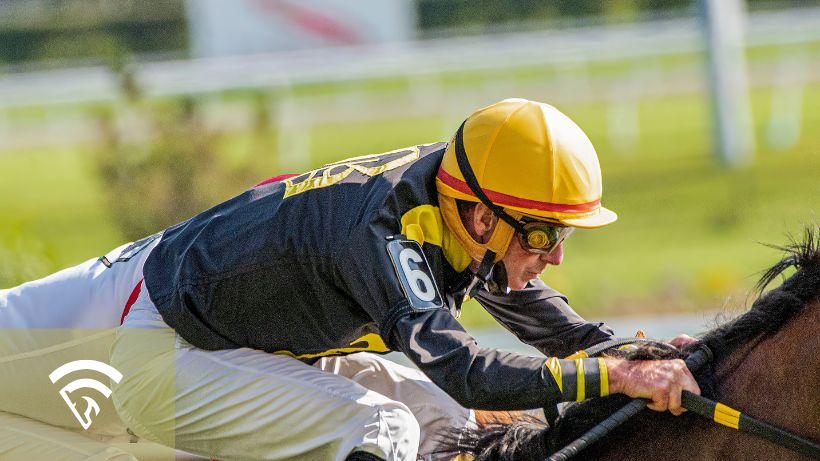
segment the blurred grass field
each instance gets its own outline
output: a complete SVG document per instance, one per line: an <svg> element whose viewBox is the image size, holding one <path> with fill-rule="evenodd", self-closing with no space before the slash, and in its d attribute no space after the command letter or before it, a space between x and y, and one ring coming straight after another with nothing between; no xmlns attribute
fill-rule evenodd
<svg viewBox="0 0 820 461"><path fill-rule="evenodd" d="M756 242L785 243L787 233L799 233L805 223L817 222L814 214L820 206L820 141L813 136L820 123L820 86L807 86L804 92L802 133L798 143L787 150L772 151L763 135L769 119L770 89L754 90L752 100L758 147L753 164L733 170L718 167L711 154L710 109L705 97L680 96L640 100L638 107L640 133L635 148L627 150L609 144L604 103L558 106L584 129L597 147L604 175L604 204L618 213L621 219L609 228L577 231L565 246L565 264L547 270L542 278L570 297L571 304L585 316L599 317L631 313L713 309L725 304L741 305L760 272L779 258L779 253ZM103 205L104 189L94 174L88 149L67 149L0 153L0 287L8 287L46 274L103 253L124 241ZM315 166L349 156L380 152L418 143L439 141L444 120L430 118L313 126L311 133L311 161ZM468 307L463 318L468 325L489 323L488 316ZM224 142L240 146L247 141L245 134L233 134ZM259 179L284 172L259 171ZM239 190L224 191L225 199Z"/></svg>

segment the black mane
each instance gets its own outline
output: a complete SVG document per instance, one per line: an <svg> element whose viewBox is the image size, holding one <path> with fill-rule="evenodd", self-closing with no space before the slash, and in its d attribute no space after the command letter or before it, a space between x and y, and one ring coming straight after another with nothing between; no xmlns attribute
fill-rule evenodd
<svg viewBox="0 0 820 461"><path fill-rule="evenodd" d="M816 227L807 227L804 232L803 240L799 241L790 236L790 243L784 246L768 245L773 248L785 251L787 255L764 273L756 286L758 297L749 310L739 317L712 330L703 336L702 341L708 345L716 355L716 360L720 360L751 339L760 336L768 336L774 334L806 304L820 295L820 233ZM779 287L763 294L764 289L788 269L793 267L799 270L784 282Z"/></svg>
<svg viewBox="0 0 820 461"><path fill-rule="evenodd" d="M767 245L786 252L786 256L764 273L756 286L757 299L743 315L706 333L700 340L714 352L716 363L754 338L770 336L775 333L813 299L820 297L820 233L816 227L806 227L802 240L790 237L790 243L783 246ZM468 449L479 460L542 459L571 442L631 400L622 394L608 397L588 400L568 406L552 428L536 429L531 421L511 424L504 432L500 426L480 434L470 434L466 447L479 440L478 449ZM595 458L614 440L628 436L632 432L651 429L660 420L670 416L657 412L644 412L632 422L622 426L584 451L585 457ZM634 350L615 353L631 360L671 359L686 357L687 349L680 351L662 343L644 345ZM715 398L716 382L711 364L695 374L704 396ZM765 288L790 267L798 270L778 287L764 293ZM687 413L678 418L696 418L698 416Z"/></svg>

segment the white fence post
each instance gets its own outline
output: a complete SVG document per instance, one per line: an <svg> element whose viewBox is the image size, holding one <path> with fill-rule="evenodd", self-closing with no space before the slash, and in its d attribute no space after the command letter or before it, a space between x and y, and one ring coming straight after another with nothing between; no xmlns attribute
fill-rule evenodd
<svg viewBox="0 0 820 461"><path fill-rule="evenodd" d="M799 140L802 128L803 116L802 112L804 88L806 84L806 76L809 58L803 49L799 52L782 52L779 58L775 77L771 93L771 102L770 115L766 129L766 140L770 147L777 150L785 150L794 146Z"/></svg>
<svg viewBox="0 0 820 461"><path fill-rule="evenodd" d="M283 90L276 109L278 142L277 150L279 170L284 173L297 173L307 170L310 165L310 159L311 117L302 110L296 97L287 91Z"/></svg>
<svg viewBox="0 0 820 461"><path fill-rule="evenodd" d="M742 0L701 0L709 61L709 77L713 108L716 139L715 148L718 158L727 166L738 166L749 162L753 156L755 145L752 128L753 124L748 93L748 79L746 67L743 30L746 14Z"/></svg>

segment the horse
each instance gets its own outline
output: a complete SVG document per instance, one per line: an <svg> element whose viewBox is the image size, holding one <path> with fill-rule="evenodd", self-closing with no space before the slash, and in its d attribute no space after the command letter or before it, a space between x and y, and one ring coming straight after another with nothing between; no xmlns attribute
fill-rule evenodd
<svg viewBox="0 0 820 461"><path fill-rule="evenodd" d="M635 360L682 358L703 343L713 352L713 360L694 374L704 396L725 404L746 414L816 443L820 440L820 235L816 227L806 228L803 238L782 246L768 245L786 252L786 256L763 274L755 288L756 299L744 314L709 331L696 343L680 350L663 343L646 344L627 351L612 351L607 354ZM580 453L578 458L588 460L650 459L654 461L671 460L755 460L759 459L802 460L810 458L760 438L722 426L689 412L677 417L667 413L644 411ZM460 460L541 461L570 443L630 400L623 394L569 404L552 426L538 418L513 415L460 432L447 449L459 452ZM765 291L774 280L792 268L797 270L778 287Z"/></svg>

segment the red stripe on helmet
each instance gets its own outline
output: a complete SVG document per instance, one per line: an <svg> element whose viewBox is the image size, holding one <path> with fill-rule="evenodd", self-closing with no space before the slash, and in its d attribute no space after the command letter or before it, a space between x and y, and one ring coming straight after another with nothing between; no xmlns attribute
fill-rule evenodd
<svg viewBox="0 0 820 461"><path fill-rule="evenodd" d="M498 205L509 206L552 212L558 212L577 213L595 211L600 205L600 199L589 202L577 204L560 204L533 200L521 198L482 188L483 191L492 202ZM459 179L448 173L440 166L437 177L445 184L460 192L473 196L476 196L470 189L466 182Z"/></svg>

